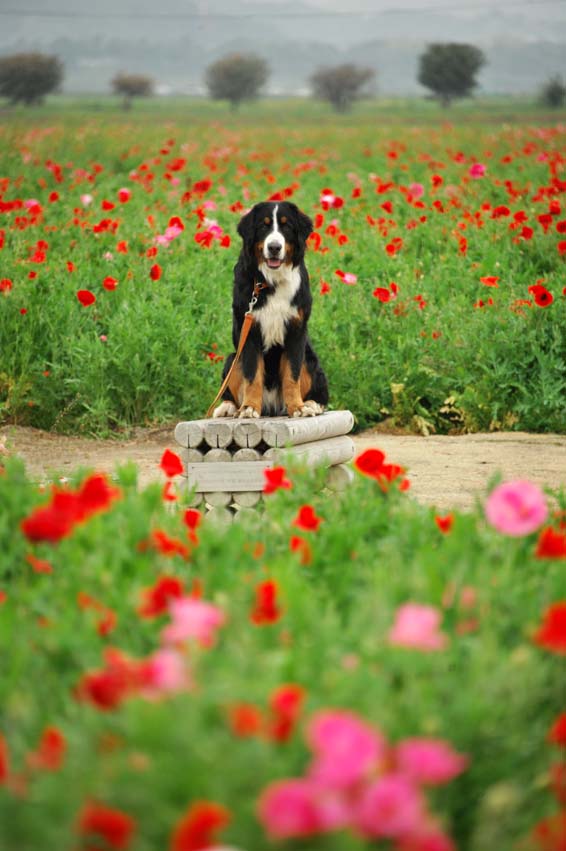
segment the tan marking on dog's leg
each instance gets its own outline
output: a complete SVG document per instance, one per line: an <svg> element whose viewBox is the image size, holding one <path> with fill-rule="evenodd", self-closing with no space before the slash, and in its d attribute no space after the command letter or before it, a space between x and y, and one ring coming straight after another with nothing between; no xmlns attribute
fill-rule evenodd
<svg viewBox="0 0 566 851"><path fill-rule="evenodd" d="M239 414L240 417L261 417L263 391L264 385L264 362L261 355L258 359L256 373L252 381L247 381L244 377L243 382L243 398Z"/></svg>
<svg viewBox="0 0 566 851"><path fill-rule="evenodd" d="M301 410L303 406L303 399L300 388L300 380L295 380L292 375L291 365L286 354L283 354L281 358L280 371L282 386L282 393L284 405L286 406L288 415L292 417L296 412Z"/></svg>
<svg viewBox="0 0 566 851"><path fill-rule="evenodd" d="M242 371L240 362L235 367L229 382L228 387L237 406L241 406L244 392L243 385L244 383Z"/></svg>
<svg viewBox="0 0 566 851"><path fill-rule="evenodd" d="M302 364L299 380L300 392L303 399L307 396L311 389L312 385L312 378L305 364Z"/></svg>

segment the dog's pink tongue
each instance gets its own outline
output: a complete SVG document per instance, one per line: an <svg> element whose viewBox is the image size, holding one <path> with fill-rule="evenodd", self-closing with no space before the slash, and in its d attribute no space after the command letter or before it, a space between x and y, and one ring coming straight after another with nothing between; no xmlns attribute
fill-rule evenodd
<svg viewBox="0 0 566 851"><path fill-rule="evenodd" d="M268 262L268 267L271 268L276 269L280 267L282 261L275 259L268 259L267 264Z"/></svg>

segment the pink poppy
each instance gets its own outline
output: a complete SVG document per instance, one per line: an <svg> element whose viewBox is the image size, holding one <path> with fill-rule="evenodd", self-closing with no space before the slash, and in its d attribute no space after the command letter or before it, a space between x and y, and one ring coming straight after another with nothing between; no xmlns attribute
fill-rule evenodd
<svg viewBox="0 0 566 851"><path fill-rule="evenodd" d="M152 654L142 667L142 673L143 683L142 694L147 697L157 697L162 694L173 693L189 689L191 685L184 658L180 653L173 649L166 648L159 650Z"/></svg>
<svg viewBox="0 0 566 851"><path fill-rule="evenodd" d="M409 738L402 741L397 747L395 753L397 770L414 783L428 785L439 785L449 782L464 771L468 762L467 757L458 753L447 743L439 739L415 738Z"/></svg>
<svg viewBox="0 0 566 851"><path fill-rule="evenodd" d="M469 172L470 177L476 179L480 178L484 176L486 172L486 167L484 164L476 162L470 167Z"/></svg>
<svg viewBox="0 0 566 851"><path fill-rule="evenodd" d="M415 833L426 818L425 804L419 791L409 779L399 774L388 774L370 784L363 792L355 814L355 822L362 834L369 837L398 838L408 837Z"/></svg>
<svg viewBox="0 0 566 851"><path fill-rule="evenodd" d="M439 610L431 606L412 603L407 603L398 608L395 617L395 622L388 635L389 644L411 648L427 652L445 649L447 642L447 636L439 630L441 615Z"/></svg>
<svg viewBox="0 0 566 851"><path fill-rule="evenodd" d="M170 644L181 642L191 639L195 640L204 647L209 647L214 644L217 630L224 625L226 619L223 611L215 605L189 596L172 599L169 608L172 621L162 632L162 639L165 643Z"/></svg>
<svg viewBox="0 0 566 851"><path fill-rule="evenodd" d="M379 732L350 712L337 710L330 710L316 713L310 723L307 733L307 740L315 756L308 775L321 786L335 790L348 788L369 776L370 773L384 757L386 749L386 742Z"/></svg>
<svg viewBox="0 0 566 851"><path fill-rule="evenodd" d="M345 804L336 797L325 795L319 787L309 779L294 778L270 784L262 793L258 806L258 816L268 834L275 839L283 839L293 837L305 837L345 827L348 823L349 815Z"/></svg>
<svg viewBox="0 0 566 851"><path fill-rule="evenodd" d="M544 495L538 486L526 480L514 480L499 485L493 490L486 501L485 510L487 520L498 532L508 535L518 537L527 535L537 530L545 521L548 515L548 509Z"/></svg>

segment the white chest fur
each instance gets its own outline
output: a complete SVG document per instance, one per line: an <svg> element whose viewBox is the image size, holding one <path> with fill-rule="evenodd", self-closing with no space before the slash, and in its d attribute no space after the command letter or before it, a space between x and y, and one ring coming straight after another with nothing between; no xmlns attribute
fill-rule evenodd
<svg viewBox="0 0 566 851"><path fill-rule="evenodd" d="M264 306L254 311L254 316L260 327L262 335L264 352L274 345L283 345L286 326L289 321L298 316L297 307L290 305L300 285L300 269L296 267L283 266L277 270L268 269L267 264L261 264L260 270L268 282L275 287L275 292L269 295Z"/></svg>

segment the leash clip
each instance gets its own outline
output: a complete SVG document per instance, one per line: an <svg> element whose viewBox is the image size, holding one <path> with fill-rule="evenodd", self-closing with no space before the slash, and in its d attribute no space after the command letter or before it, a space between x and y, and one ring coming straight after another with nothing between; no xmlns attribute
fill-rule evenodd
<svg viewBox="0 0 566 851"><path fill-rule="evenodd" d="M257 302L258 300L257 296L254 294L249 304L248 310L248 314L250 314L253 312L253 308Z"/></svg>

